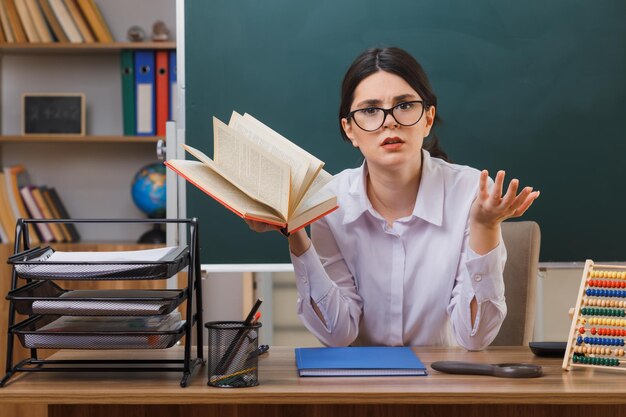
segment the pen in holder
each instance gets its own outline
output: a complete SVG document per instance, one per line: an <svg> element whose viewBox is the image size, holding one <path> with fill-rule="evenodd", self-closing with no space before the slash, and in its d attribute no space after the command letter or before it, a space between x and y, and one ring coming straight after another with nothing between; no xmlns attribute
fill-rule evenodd
<svg viewBox="0 0 626 417"><path fill-rule="evenodd" d="M254 353L258 351L258 338L261 325L259 322L247 324L241 321L217 321L205 323L205 326L208 330L208 385L218 387L248 387L258 385L258 354Z"/></svg>

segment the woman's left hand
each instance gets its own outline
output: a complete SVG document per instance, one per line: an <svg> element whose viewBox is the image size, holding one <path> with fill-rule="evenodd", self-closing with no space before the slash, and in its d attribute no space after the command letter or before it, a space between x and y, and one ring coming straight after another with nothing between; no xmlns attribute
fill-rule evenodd
<svg viewBox="0 0 626 417"><path fill-rule="evenodd" d="M478 194L471 208L470 215L470 220L473 224L488 228L492 228L498 226L503 220L522 216L539 196L540 191L533 191L532 187L524 187L518 195L519 180L515 179L510 181L506 194L502 196L505 173L504 171L499 171L496 176L491 192L488 189L488 170L482 170L480 177Z"/></svg>

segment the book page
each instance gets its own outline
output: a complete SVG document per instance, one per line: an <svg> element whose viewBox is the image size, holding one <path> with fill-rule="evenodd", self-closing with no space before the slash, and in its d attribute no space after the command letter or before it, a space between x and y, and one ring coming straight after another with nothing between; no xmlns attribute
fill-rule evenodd
<svg viewBox="0 0 626 417"><path fill-rule="evenodd" d="M228 126L243 134L250 140L280 160L289 165L291 172L291 198L289 204L289 213L291 213L297 204L300 193L307 179L307 173L309 169L309 158L299 152L294 152L292 148L279 141L274 140L266 129L261 129L253 122L249 118L245 118L233 110Z"/></svg>
<svg viewBox="0 0 626 417"><path fill-rule="evenodd" d="M260 202L269 208L273 208L269 202L260 199L263 195L259 196L254 190L250 190L245 183L238 179L230 170L221 168L210 158L202 152L186 144L182 144L183 148L203 163L214 172L220 175L221 177L247 195L251 198ZM282 219L286 219L286 217L279 213ZM277 213L279 212L274 209Z"/></svg>
<svg viewBox="0 0 626 417"><path fill-rule="evenodd" d="M214 136L215 162L221 171L227 174L227 178L244 190L252 197L264 203L278 211L284 218L288 217L291 179L289 166L267 152L257 145L249 141L245 136L226 125L217 118L213 118L214 128Z"/></svg>
<svg viewBox="0 0 626 417"><path fill-rule="evenodd" d="M247 195L230 182L211 169L211 168L202 162L185 160L169 160L166 164L171 168L182 176L188 181L241 217L252 217L258 220L265 220L270 223L280 225L286 224L286 220L280 217L280 214L271 208Z"/></svg>
<svg viewBox="0 0 626 417"><path fill-rule="evenodd" d="M314 178L313 182L303 197L299 205L297 206L291 216L296 216L306 209L302 209L302 205L306 205L310 207L311 203L316 200L316 194L319 194L321 189L327 184L329 183L333 176L325 170L321 170L319 174ZM329 191L322 194L331 195Z"/></svg>
<svg viewBox="0 0 626 417"><path fill-rule="evenodd" d="M294 203L292 208L296 208L300 201L319 172L324 167L324 162L281 135L246 112L243 117L243 119L248 121L258 129L265 132L267 136L271 137L272 141L278 145L290 150L291 153L297 154L301 158L307 159L309 162L309 166L304 180L297 196L292 197Z"/></svg>

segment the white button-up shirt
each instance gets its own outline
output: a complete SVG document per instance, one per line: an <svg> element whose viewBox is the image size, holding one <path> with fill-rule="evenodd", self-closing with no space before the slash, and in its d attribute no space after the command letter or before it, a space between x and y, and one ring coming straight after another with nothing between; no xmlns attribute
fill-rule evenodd
<svg viewBox="0 0 626 417"><path fill-rule="evenodd" d="M495 338L506 314L503 279L506 251L502 242L488 254L479 256L469 248L469 212L478 189L480 171L472 168L448 163L423 151L423 163L421 183L412 215L396 220L390 227L382 216L373 209L366 192L367 167L365 163L359 168L346 170L335 176L328 187L338 198L339 209L311 225L311 247L299 257L292 255L298 293L298 314L305 325L322 343L332 346L351 345L452 345L456 342L469 350L483 349ZM478 303L478 313L473 327L471 323L470 302L475 296ZM325 320L325 325L312 308L311 299L316 303Z"/></svg>

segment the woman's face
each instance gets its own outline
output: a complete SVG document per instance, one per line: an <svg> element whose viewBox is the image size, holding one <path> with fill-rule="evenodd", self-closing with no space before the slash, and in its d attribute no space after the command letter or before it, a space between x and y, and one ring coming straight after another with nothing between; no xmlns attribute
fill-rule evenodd
<svg viewBox="0 0 626 417"><path fill-rule="evenodd" d="M435 115L435 106L430 106L424 113L419 122L411 126L405 126L398 124L391 114L386 115L383 125L375 131L368 132L360 128L353 119L342 119L342 126L347 136L355 147L359 148L370 166L391 167L408 162L420 161L421 150L424 138L428 135L433 124ZM376 107L388 109L399 104L422 99L419 95L402 77L383 71L379 71L362 80L355 90L353 100L350 111L371 107Z"/></svg>

